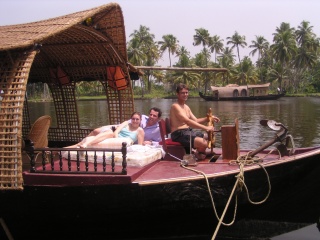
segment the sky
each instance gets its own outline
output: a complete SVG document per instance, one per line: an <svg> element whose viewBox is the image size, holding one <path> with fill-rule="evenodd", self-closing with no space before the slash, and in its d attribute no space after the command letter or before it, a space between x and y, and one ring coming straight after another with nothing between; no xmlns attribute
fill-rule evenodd
<svg viewBox="0 0 320 240"><path fill-rule="evenodd" d="M148 27L151 33L155 35L155 41L161 41L163 35L171 34L175 36L179 42L179 45L186 47L192 57L193 57L202 50L202 46L193 46L193 35L195 35L195 29L202 28L207 29L211 36L218 35L226 47L227 37L231 37L236 31L242 36L246 37L247 46L251 45L256 36L263 36L271 43L276 29L283 22L289 23L291 27L297 28L302 21L309 21L315 34L320 38L320 19L319 14L320 4L320 0L120 0L116 1L98 0L0 0L1 4L0 25L6 25L26 23L57 17L107 4L111 2L115 2L119 4L123 12L127 41L130 41L130 35L142 25ZM165 52L159 64L163 66L169 66L168 53ZM240 48L241 58L248 56L252 48ZM258 55L251 57L254 62ZM178 59L173 59L174 64Z"/></svg>

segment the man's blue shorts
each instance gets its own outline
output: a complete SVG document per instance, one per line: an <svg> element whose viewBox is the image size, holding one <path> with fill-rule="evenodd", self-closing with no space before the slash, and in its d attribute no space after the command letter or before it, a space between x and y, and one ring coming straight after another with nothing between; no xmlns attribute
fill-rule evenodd
<svg viewBox="0 0 320 240"><path fill-rule="evenodd" d="M204 136L203 132L199 130L181 129L180 129L171 133L171 138L172 140L180 143L185 147L190 147L190 133L191 131L192 147L193 149L194 147L194 140L196 137L200 137L203 138Z"/></svg>

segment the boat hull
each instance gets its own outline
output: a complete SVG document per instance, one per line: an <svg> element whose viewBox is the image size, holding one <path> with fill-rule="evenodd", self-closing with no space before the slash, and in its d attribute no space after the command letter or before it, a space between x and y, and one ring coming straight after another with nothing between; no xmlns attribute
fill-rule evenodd
<svg viewBox="0 0 320 240"><path fill-rule="evenodd" d="M209 236L217 224L216 219L205 179L200 176L185 177L159 182L147 181L148 176L142 176L130 184L78 186L70 187L27 186L23 191L0 192L1 216L18 239L41 239L48 231L48 226L55 226L54 232L49 230L53 240L62 235L70 238L85 239L97 239L102 236L107 236L111 238L127 239L136 237L153 238L157 237L201 235ZM319 197L315 192L320 186L320 149L315 149L295 157L282 160L271 161L264 166L268 174L272 188L270 196L265 203L253 205L249 202L244 188L237 190L238 202L236 220L247 219L261 219L273 221L302 222L314 223L320 215ZM217 211L220 216L227 203L235 183L239 171L234 169L214 177L209 175L208 179ZM263 169L258 166L253 166L245 171L244 176L251 200L257 202L263 200L268 194L268 179ZM233 217L235 202L233 197L225 218L225 222L230 222ZM174 171L173 162L164 161L159 163ZM208 164L206 168L218 169L218 165ZM153 169L149 168L143 175L154 174ZM194 169L203 169L200 164Z"/></svg>
<svg viewBox="0 0 320 240"><path fill-rule="evenodd" d="M285 95L284 93L280 94L272 94L261 96L252 96L234 97L218 97L206 95L202 94L204 93L199 92L199 96L203 99L207 101L241 101L260 100L275 100L279 99Z"/></svg>

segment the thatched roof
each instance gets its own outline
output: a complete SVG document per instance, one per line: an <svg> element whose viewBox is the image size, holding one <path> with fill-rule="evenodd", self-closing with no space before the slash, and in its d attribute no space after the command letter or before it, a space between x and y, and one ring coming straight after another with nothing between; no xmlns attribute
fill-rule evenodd
<svg viewBox="0 0 320 240"><path fill-rule="evenodd" d="M122 11L119 5L115 3L111 3L96 8L46 20L25 24L6 26L0 27L0 51L8 52L13 51L29 50L33 48L40 50L33 63L31 74L29 81L46 81L45 78L49 76L48 67L63 66L63 69L71 76L73 81L77 81L87 76L94 77L101 77L97 69L109 65L126 64L127 57L125 32ZM81 71L75 69L81 67ZM73 71L78 71L74 75ZM46 67L47 72L43 71Z"/></svg>
<svg viewBox="0 0 320 240"><path fill-rule="evenodd" d="M18 189L22 187L21 166L21 140L23 136L22 132L27 131L30 124L25 96L27 82L44 82L48 84L52 94L56 111L57 129L50 128L49 135L49 141L65 140L76 141L82 138L87 132L81 131L78 116L75 92L75 82L84 80L88 81L99 80L104 87L108 104L109 122L114 123L121 122L129 118L134 109L133 95L127 65L127 59L125 29L122 11L119 5L115 3L111 3L99 7L55 18L30 23L0 27L0 103L1 107L0 118L0 189ZM106 66L120 66L129 85L125 90L114 90L108 83ZM63 76L58 74L58 69Z"/></svg>
<svg viewBox="0 0 320 240"><path fill-rule="evenodd" d="M247 85L248 89L264 88L269 88L270 84L271 83L264 83L266 84L252 85Z"/></svg>
<svg viewBox="0 0 320 240"><path fill-rule="evenodd" d="M78 25L91 26L95 28L99 28L99 32L110 38L111 42L116 43L116 47L124 58L126 55L126 49L125 32L122 11L118 4L114 3L110 3L99 7L63 16L35 22L17 25L1 26L0 29L0 51L21 48L27 48L33 45L46 42L49 38L54 36L56 40L55 43L59 42L56 36L72 27L76 27ZM84 39L78 39L77 43L84 43ZM85 21L90 18L93 20L87 24ZM65 39L64 43L69 43Z"/></svg>

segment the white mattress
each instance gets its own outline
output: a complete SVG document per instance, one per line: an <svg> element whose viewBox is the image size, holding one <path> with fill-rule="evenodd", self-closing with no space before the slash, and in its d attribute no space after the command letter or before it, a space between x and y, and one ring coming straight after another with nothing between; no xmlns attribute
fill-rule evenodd
<svg viewBox="0 0 320 240"><path fill-rule="evenodd" d="M152 146L132 145L127 148L127 166L142 167L159 159L163 157L165 153L161 146ZM103 152L98 150L103 150L98 148L96 152L92 151L87 151L88 157L88 162L94 162L94 154L96 153L98 163L103 163ZM68 158L68 152L70 152L70 160L77 160L77 151L66 151L62 153L62 157ZM114 157L115 165L122 165L122 152L114 152ZM105 152L106 163L111 165L111 160L112 152ZM85 161L85 153L79 155L80 161Z"/></svg>

